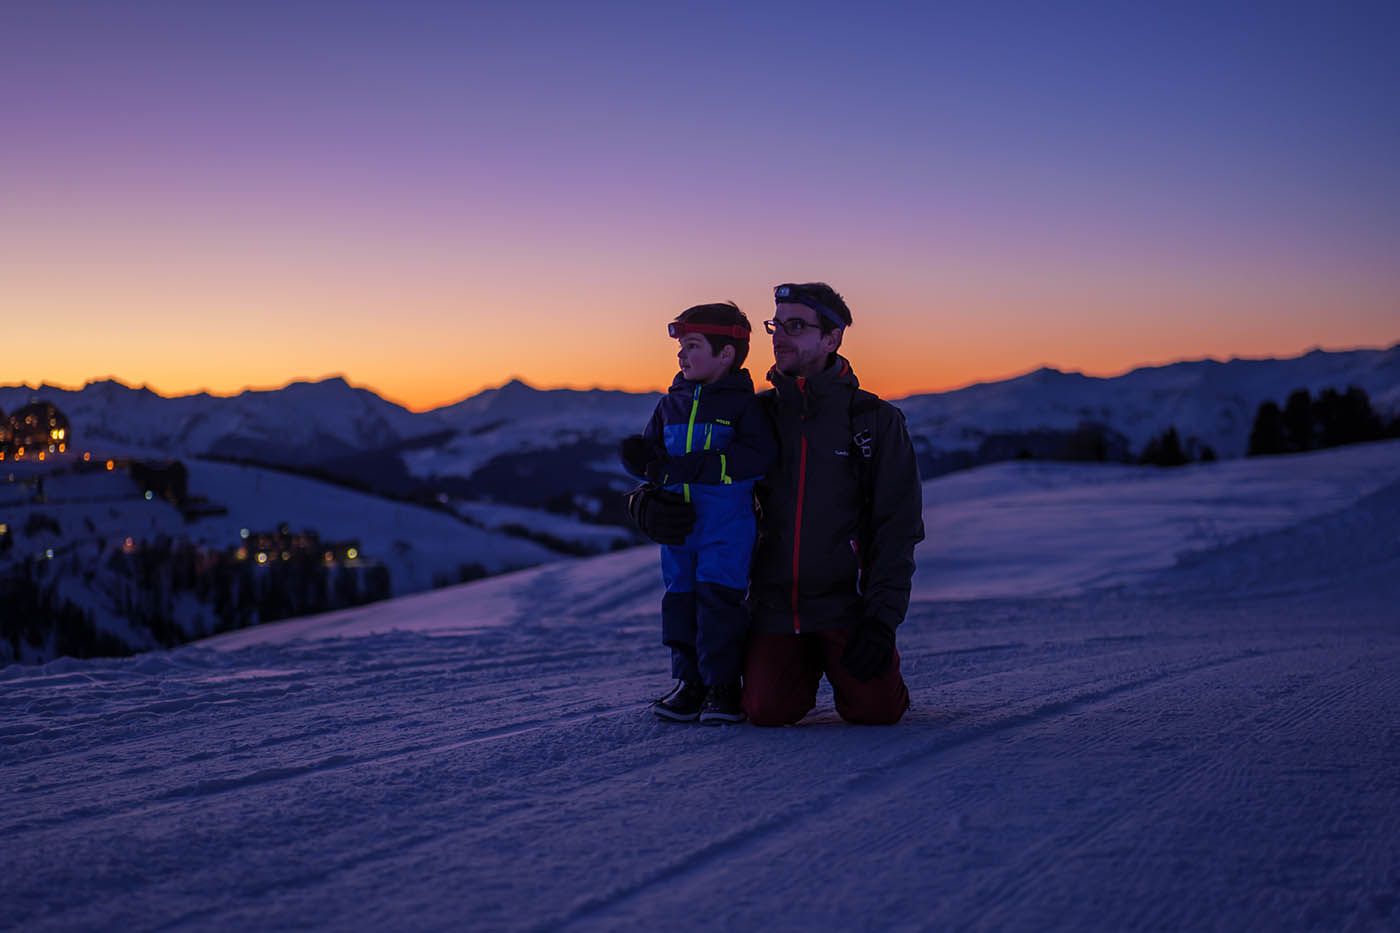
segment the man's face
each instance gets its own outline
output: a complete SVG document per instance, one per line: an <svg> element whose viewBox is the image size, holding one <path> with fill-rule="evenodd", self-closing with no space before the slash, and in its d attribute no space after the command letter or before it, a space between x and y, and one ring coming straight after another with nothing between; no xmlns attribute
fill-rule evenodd
<svg viewBox="0 0 1400 933"><path fill-rule="evenodd" d="M836 350L839 345L839 331L834 330L824 335L820 331L818 313L807 306L795 303L780 303L776 305L775 318L780 323L795 319L803 321L804 325L797 335L789 335L784 327L778 327L772 336L775 365L779 371L794 377L809 377L817 375L824 369L828 355Z"/></svg>
<svg viewBox="0 0 1400 933"><path fill-rule="evenodd" d="M708 340L703 334L689 333L679 338L678 359L682 376L686 379L694 382L711 383L727 373L734 356L731 346L724 346L719 355L715 355Z"/></svg>

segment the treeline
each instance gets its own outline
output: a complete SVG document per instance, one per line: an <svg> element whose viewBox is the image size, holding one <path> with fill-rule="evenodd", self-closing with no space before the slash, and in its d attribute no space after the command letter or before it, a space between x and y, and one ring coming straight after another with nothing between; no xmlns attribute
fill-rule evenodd
<svg viewBox="0 0 1400 933"><path fill-rule="evenodd" d="M118 547L97 567L85 562L75 550L57 559L25 558L0 574L0 658L41 661L63 656L78 658L130 655L153 644L167 649L200 637L263 623L384 600L391 595L390 571L382 565L330 566L308 554L259 565L252 561L237 561L182 541L161 537L126 551ZM103 616L124 619L133 632L148 631L150 638L135 646L98 628L93 614L63 596L65 584L82 582Z"/></svg>
<svg viewBox="0 0 1400 933"><path fill-rule="evenodd" d="M45 580L44 566L47 562L26 558L0 577L0 638L9 648L9 657L20 659L24 645L50 651L55 656L84 657L129 655L133 651L123 640L96 628L91 613L59 595L55 580Z"/></svg>
<svg viewBox="0 0 1400 933"><path fill-rule="evenodd" d="M114 612L151 631L158 643L168 648L189 639L273 621L388 599L391 587L389 570L381 564L358 567L343 565L329 566L312 554L294 553L287 559L260 564L211 553L189 542L160 537L128 552L114 550L107 561ZM186 606L191 596L200 608L192 613Z"/></svg>
<svg viewBox="0 0 1400 933"><path fill-rule="evenodd" d="M1290 394L1282 408L1272 400L1260 404L1251 430L1247 456L1293 453L1400 437L1400 415L1387 421L1372 408L1368 395L1363 389L1352 386L1343 393L1329 387L1314 398L1307 389L1299 389Z"/></svg>
<svg viewBox="0 0 1400 933"><path fill-rule="evenodd" d="M1161 434L1149 440L1138 458L1138 464L1166 467L1182 466L1192 462L1212 462L1218 458L1212 446L1200 442L1193 436L1184 444L1174 424Z"/></svg>

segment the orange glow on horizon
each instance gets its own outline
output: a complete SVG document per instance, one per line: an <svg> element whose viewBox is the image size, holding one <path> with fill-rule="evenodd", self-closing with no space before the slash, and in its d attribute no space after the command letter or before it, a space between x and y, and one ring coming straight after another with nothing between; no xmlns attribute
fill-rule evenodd
<svg viewBox="0 0 1400 933"><path fill-rule="evenodd" d="M1263 345L1244 352L1192 352L1189 336L1175 341L1164 340L1155 348L1160 354L1129 362L1111 345L1098 350L1045 344L1043 357L994 352L971 341L950 343L939 352L923 353L917 348L893 348L880 355L856 346L849 337L841 352L849 358L862 386L890 399L949 391L1014 378L1043 367L1099 378L1111 378L1139 369L1186 361L1298 357L1317 348L1332 351L1386 349L1397 342L1337 345ZM661 353L659 365L644 365L633 356L631 366L599 366L597 378L590 381L582 371L560 378L524 372L453 384L403 379L376 384L351 373L334 372L255 385L209 383L193 386L149 380L137 383L110 375L68 383L51 379L30 381L69 391L79 391L88 383L112 380L131 389L146 389L167 398L202 394L227 398L247 392L277 391L295 383L314 383L336 378L414 412L424 412L458 403L482 392L518 380L538 390L601 390L641 393L665 391L675 373L673 354ZM767 387L766 373L772 362L770 349L764 344L752 351L746 364L759 391Z"/></svg>

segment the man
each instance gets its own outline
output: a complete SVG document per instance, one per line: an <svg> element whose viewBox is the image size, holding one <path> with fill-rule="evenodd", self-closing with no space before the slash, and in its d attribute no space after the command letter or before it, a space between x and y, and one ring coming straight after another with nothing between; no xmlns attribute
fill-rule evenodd
<svg viewBox="0 0 1400 933"><path fill-rule="evenodd" d="M775 316L764 325L772 337L775 365L767 375L774 388L759 395L778 439L779 456L771 472L755 486L761 514L748 599L753 628L744 668L743 709L757 725L791 725L812 709L823 673L831 684L838 714L848 722L875 724L897 723L910 703L895 644L895 630L907 612L915 546L923 537L921 487L913 448L899 410L861 390L849 363L837 352L853 316L841 296L824 283L785 284L775 288ZM629 495L629 510L642 531L662 543L684 537L695 518L689 502L646 484Z"/></svg>

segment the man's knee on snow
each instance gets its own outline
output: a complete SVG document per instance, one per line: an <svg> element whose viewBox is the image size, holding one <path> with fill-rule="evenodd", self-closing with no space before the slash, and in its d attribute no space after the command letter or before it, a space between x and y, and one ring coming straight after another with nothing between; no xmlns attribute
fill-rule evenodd
<svg viewBox="0 0 1400 933"><path fill-rule="evenodd" d="M755 687L746 682L742 694L742 701L745 713L754 725L763 726L780 726L794 724L802 719L813 707L814 701L803 696Z"/></svg>
<svg viewBox="0 0 1400 933"><path fill-rule="evenodd" d="M836 707L838 714L845 722L863 725L893 725L899 721L909 706L909 699L907 690L901 681L898 693L870 691L836 697Z"/></svg>

